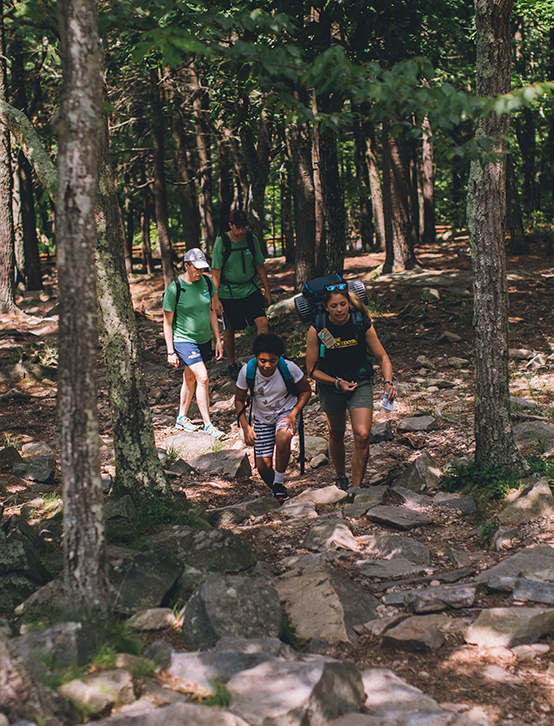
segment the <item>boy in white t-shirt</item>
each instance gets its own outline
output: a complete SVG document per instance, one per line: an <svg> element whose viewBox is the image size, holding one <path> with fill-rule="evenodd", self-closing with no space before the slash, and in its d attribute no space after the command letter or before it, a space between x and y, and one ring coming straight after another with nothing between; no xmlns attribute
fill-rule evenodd
<svg viewBox="0 0 554 726"><path fill-rule="evenodd" d="M245 443L250 446L254 446L256 467L265 483L269 486L280 503L286 500L288 496L284 483L284 474L290 458L291 440L296 431L296 418L311 396L311 388L302 370L289 359L280 364L285 365L291 380L288 385L279 367L279 362L284 352L284 344L279 336L269 333L259 335L254 339L253 350L256 361L252 400L253 426L247 413L249 388L247 376L248 364L244 365L238 375L235 402L238 420L243 430ZM275 450L275 466L273 466L273 456ZM292 387L296 389L296 394L291 392Z"/></svg>

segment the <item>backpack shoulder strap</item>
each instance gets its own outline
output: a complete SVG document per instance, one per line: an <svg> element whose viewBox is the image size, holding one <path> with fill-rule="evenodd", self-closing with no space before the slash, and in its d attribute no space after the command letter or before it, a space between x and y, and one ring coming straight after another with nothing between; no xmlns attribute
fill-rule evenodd
<svg viewBox="0 0 554 726"><path fill-rule="evenodd" d="M288 391L292 395L298 397L299 393L298 388L292 377L288 364L287 360L282 356L278 360L278 368L281 375L282 376Z"/></svg>
<svg viewBox="0 0 554 726"><path fill-rule="evenodd" d="M210 294L210 298L212 297L213 285L212 281L208 275L203 274L203 278L204 278L207 284L209 293Z"/></svg>
<svg viewBox="0 0 554 726"><path fill-rule="evenodd" d="M246 376L247 386L247 398L244 406L237 416L237 422L240 426L240 418L250 405L249 422L251 425L252 415L252 402L254 391L255 376L257 368L257 362L255 356L247 362Z"/></svg>
<svg viewBox="0 0 554 726"><path fill-rule="evenodd" d="M253 234L250 230L247 230L246 235L246 240L248 248L251 253L253 258L255 259L255 248Z"/></svg>
<svg viewBox="0 0 554 726"><path fill-rule="evenodd" d="M178 302L182 291L183 290L181 285L179 276L177 276L174 281L176 289L176 296L175 301L174 314L172 326L175 327L177 319Z"/></svg>

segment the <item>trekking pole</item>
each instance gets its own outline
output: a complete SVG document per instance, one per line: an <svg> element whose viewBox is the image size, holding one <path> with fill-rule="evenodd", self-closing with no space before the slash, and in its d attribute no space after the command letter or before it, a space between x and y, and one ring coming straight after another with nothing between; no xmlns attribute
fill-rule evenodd
<svg viewBox="0 0 554 726"><path fill-rule="evenodd" d="M298 422L299 445L300 459L300 467L301 475L305 475L305 444L304 431L303 412L301 411L299 415Z"/></svg>

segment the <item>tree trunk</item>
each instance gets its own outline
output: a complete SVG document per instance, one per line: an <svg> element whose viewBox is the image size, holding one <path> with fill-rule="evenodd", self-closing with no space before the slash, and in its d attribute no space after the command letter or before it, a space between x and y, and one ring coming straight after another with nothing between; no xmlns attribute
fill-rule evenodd
<svg viewBox="0 0 554 726"><path fill-rule="evenodd" d="M345 249L346 245L345 234L345 212L341 180L339 172L336 132L327 125L324 129L319 128L319 169L321 186L326 239L323 274L336 273L342 274L344 266ZM318 110L324 113L337 112L342 106L342 100L337 97L320 96L317 100Z"/></svg>
<svg viewBox="0 0 554 726"><path fill-rule="evenodd" d="M373 249L373 226L371 210L369 178L368 166L366 160L366 139L364 131L364 125L361 118L357 118L354 122L353 128L354 148L354 161L356 173L356 180L358 192L359 226L359 232L363 251L369 251Z"/></svg>
<svg viewBox="0 0 554 726"><path fill-rule="evenodd" d="M513 438L511 426L508 379L508 301L505 254L506 189L505 166L503 160L488 164L483 168L478 161L473 161L469 170L467 214L474 273L474 317L475 417L476 463L481 467L498 465L511 467L520 460ZM486 97L508 92L510 88L511 43L509 21L513 0L475 0L477 59L477 94ZM509 121L507 116L493 116L477 121L476 135L496 138L495 147L498 152L506 149L503 139L508 133Z"/></svg>
<svg viewBox="0 0 554 726"><path fill-rule="evenodd" d="M251 126L247 124L242 124L240 134L248 171L249 185L247 209L253 232L258 238L262 252L266 257L268 253L264 238L264 213L265 191L269 174L272 132L272 124L265 111L262 111L260 117L255 140L253 131ZM243 102L248 106L248 98Z"/></svg>
<svg viewBox="0 0 554 726"><path fill-rule="evenodd" d="M98 337L94 256L96 243L95 207L98 185L98 154L102 112L101 54L97 27L96 4L93 0L59 0L60 53L62 62L63 92L57 127L58 143L58 171L56 227L57 263L60 305L59 326L58 402L61 433L60 440L64 512L65 585L68 607L82 615L102 618L108 614L107 578L105 572L105 547L102 517L103 496L100 475L96 366Z"/></svg>
<svg viewBox="0 0 554 726"><path fill-rule="evenodd" d="M287 264L293 264L295 260L294 238L292 212L292 193L291 195L292 183L291 164L290 159L286 159L280 179L280 197L281 203L280 207L281 215L281 241L282 251L285 257Z"/></svg>
<svg viewBox="0 0 554 726"><path fill-rule="evenodd" d="M24 257L24 273L26 290L39 290L43 288L38 241L34 200L32 170L22 151L18 153L19 181Z"/></svg>
<svg viewBox="0 0 554 726"><path fill-rule="evenodd" d="M125 266L127 274L132 274L133 250L134 228L134 207L131 195L130 180L129 174L124 174L124 185L125 203L124 201L125 215L124 244L125 254Z"/></svg>
<svg viewBox="0 0 554 726"><path fill-rule="evenodd" d="M294 190L294 215L296 242L295 247L295 290L300 291L305 281L315 277L315 204L314 183L312 169L312 161L311 138L307 124L300 124L296 122L291 126L291 156Z"/></svg>
<svg viewBox="0 0 554 726"><path fill-rule="evenodd" d="M517 118L515 124L516 133L518 141L523 164L523 170L524 180L523 189L529 213L531 213L540 209L539 198L537 192L535 176L536 150L536 129L532 110L525 107L522 111L522 118Z"/></svg>
<svg viewBox="0 0 554 726"><path fill-rule="evenodd" d="M7 127L3 126L0 129L0 312L16 312L15 297L15 237L12 206L13 182L11 164L11 151L10 134ZM3 17L4 3L0 0L0 11L2 15L0 19L0 101L7 102L6 51L4 32L4 24Z"/></svg>
<svg viewBox="0 0 554 726"><path fill-rule="evenodd" d="M416 264L414 249L414 238L412 221L409 212L409 198L408 191L409 165L404 143L400 137L393 137L385 126L383 137L383 195L385 222L386 257L383 269L384 273L401 270L412 269Z"/></svg>
<svg viewBox="0 0 554 726"><path fill-rule="evenodd" d="M109 154L107 127L102 138L99 161L102 182L98 199L97 224L98 231L96 261L100 326L105 360L115 454L116 473L113 490L114 497L127 493L137 504L160 496L172 496L159 460L153 433L152 418L140 355L140 342L125 267L123 226Z"/></svg>
<svg viewBox="0 0 554 726"><path fill-rule="evenodd" d="M420 238L420 242L425 245L431 245L435 243L436 237L435 224L436 226L435 213L434 182L434 153L433 142L431 141L432 131L429 120L426 116L423 122L423 131L421 151L421 171L420 176L421 180L422 202L422 218L420 222L421 233Z"/></svg>
<svg viewBox="0 0 554 726"><path fill-rule="evenodd" d="M19 184L20 219L21 251L16 256L18 266L23 276L27 290L38 290L43 288L41 273L34 198L33 183L31 167L20 149L17 159L17 170L16 177ZM27 100L25 88L25 79L24 56L21 38L15 36L12 40L12 77L14 104L25 113L27 112Z"/></svg>
<svg viewBox="0 0 554 726"><path fill-rule="evenodd" d="M150 206L149 191L147 186L143 184L142 195L141 228L142 250L142 271L150 274L154 272L154 267L152 257L150 234Z"/></svg>
<svg viewBox="0 0 554 726"><path fill-rule="evenodd" d="M176 146L175 159L178 187L178 193L184 241L187 249L200 247L200 225L194 180L191 171L190 156L188 140L183 127L183 118L174 107L171 114L172 137Z"/></svg>
<svg viewBox="0 0 554 726"><path fill-rule="evenodd" d="M315 216L315 248L313 252L315 262L314 262L313 276L323 276L325 267L326 233L324 218L323 198L322 195L320 171L319 146L319 131L317 123L314 122L311 126L311 142L312 170L314 190ZM317 104L314 97L312 107L315 116L317 113Z"/></svg>
<svg viewBox="0 0 554 726"><path fill-rule="evenodd" d="M218 145L219 177L219 230L221 234L229 229L229 216L234 206L234 202L235 198L233 186L233 177L231 163L231 151L228 143L225 138L218 138Z"/></svg>
<svg viewBox="0 0 554 726"><path fill-rule="evenodd" d="M507 218L508 228L510 232L510 242L509 246L510 254L515 255L523 255L528 253L528 245L526 241L524 232L522 214L514 168L512 155L509 151L505 156L506 164L506 189L507 211Z"/></svg>
<svg viewBox="0 0 554 726"><path fill-rule="evenodd" d="M385 222L382 187L379 171L380 166L377 154L377 146L375 132L373 127L366 123L366 156L368 167L370 188L375 239L372 249L380 251L385 250L385 242L386 238L385 229Z"/></svg>
<svg viewBox="0 0 554 726"><path fill-rule="evenodd" d="M152 105L153 109L152 118L153 160L154 173L153 190L155 212L165 288L174 280L174 274L167 208L167 195L164 160L164 122L162 118L162 102L160 97L159 76L158 71L151 69L150 74L152 94Z"/></svg>
<svg viewBox="0 0 554 726"><path fill-rule="evenodd" d="M4 714L10 723L27 721L35 722L39 716L42 721L50 726L64 726L75 723L77 719L68 704L61 696L38 681L21 658L16 647L12 641L0 632L0 712Z"/></svg>
<svg viewBox="0 0 554 726"><path fill-rule="evenodd" d="M207 253L211 252L215 239L215 233L213 217L212 194L211 138L209 125L206 119L209 106L209 93L201 87L200 79L194 63L191 68L191 85L193 92L193 109L196 134L196 143L199 162L198 176L199 180L199 191L198 198L202 228L202 239Z"/></svg>

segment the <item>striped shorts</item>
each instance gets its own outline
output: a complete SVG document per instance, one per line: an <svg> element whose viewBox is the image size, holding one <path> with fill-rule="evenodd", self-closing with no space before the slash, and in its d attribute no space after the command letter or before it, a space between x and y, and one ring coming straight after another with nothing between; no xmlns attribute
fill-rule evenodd
<svg viewBox="0 0 554 726"><path fill-rule="evenodd" d="M276 431L282 429L286 429L286 424L282 420L290 413L292 409L283 412L275 423L268 424L259 420L254 417L254 428L257 438L254 447L254 453L256 458L267 457L272 457L274 451Z"/></svg>

